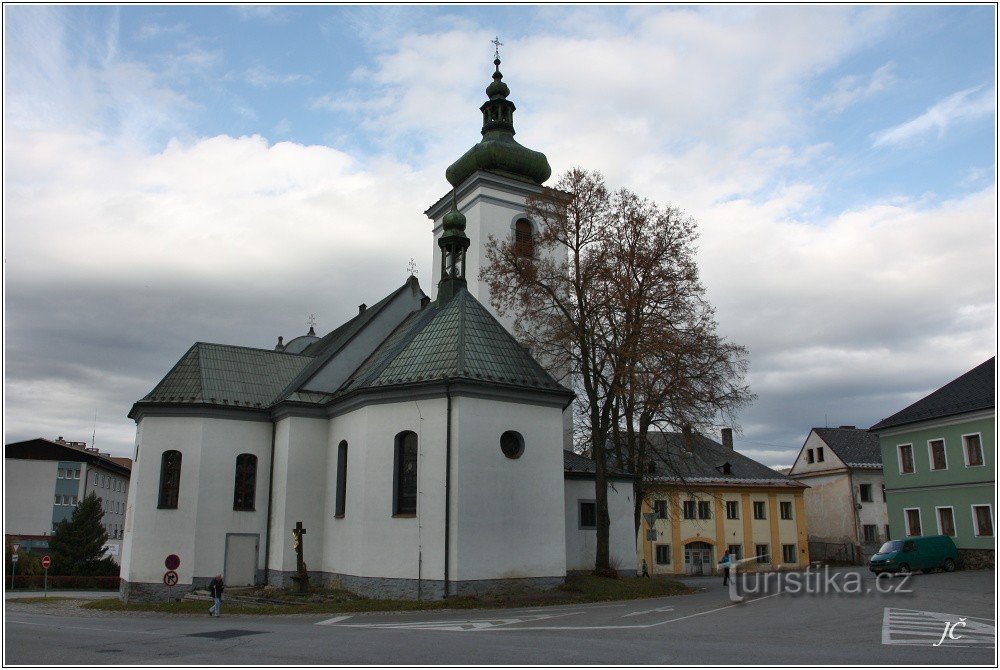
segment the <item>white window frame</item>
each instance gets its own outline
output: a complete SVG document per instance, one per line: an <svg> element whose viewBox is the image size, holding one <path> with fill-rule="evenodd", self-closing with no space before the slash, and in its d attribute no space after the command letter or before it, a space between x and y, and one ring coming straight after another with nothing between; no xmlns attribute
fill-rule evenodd
<svg viewBox="0 0 1000 670"><path fill-rule="evenodd" d="M662 544L658 543L654 545L653 558L654 565L672 565L672 549L670 544ZM658 558L660 547L665 548L666 559L668 559L664 562L659 561Z"/></svg>
<svg viewBox="0 0 1000 670"><path fill-rule="evenodd" d="M995 519L992 505L988 503L970 504L970 509L974 532L975 537L995 537L996 533ZM978 507L987 507L990 511L990 517L993 533L990 535L981 535L978 520L975 510Z"/></svg>
<svg viewBox="0 0 1000 670"><path fill-rule="evenodd" d="M767 520L767 501L752 500L752 515L753 520ZM763 506L764 515L759 517L758 518L757 514L758 504L764 505Z"/></svg>
<svg viewBox="0 0 1000 670"><path fill-rule="evenodd" d="M825 453L823 447L818 447L816 451L816 458L817 462L825 462Z"/></svg>
<svg viewBox="0 0 1000 670"><path fill-rule="evenodd" d="M794 520L794 508L793 501L778 500L779 514L779 520ZM784 510L786 509L786 505L788 510L788 517L784 516Z"/></svg>
<svg viewBox="0 0 1000 670"><path fill-rule="evenodd" d="M726 510L726 519L731 520L740 520L740 500L725 500ZM730 510L735 508L735 515L730 517ZM733 508L729 507L732 505L736 507Z"/></svg>
<svg viewBox="0 0 1000 670"><path fill-rule="evenodd" d="M980 432L965 434L961 435L964 462L966 467L985 467L986 462L983 446L982 436ZM965 438L975 436L978 438L979 444L981 463L977 465L971 465L966 440Z"/></svg>
<svg viewBox="0 0 1000 670"><path fill-rule="evenodd" d="M796 544L792 543L790 544L782 544L782 563L798 563L798 549ZM793 555L793 561L787 561L785 557L785 552L787 547L791 547L791 552Z"/></svg>
<svg viewBox="0 0 1000 670"><path fill-rule="evenodd" d="M958 537L957 528L957 518L953 506L935 506L935 518L937 523L938 535L946 535L943 532L939 510L946 509L951 510L953 529L956 534L948 537Z"/></svg>
<svg viewBox="0 0 1000 670"><path fill-rule="evenodd" d="M929 467L932 472L948 470L948 460L946 444L946 440L943 438L934 438L927 441L928 454L929 460ZM932 444L936 442L940 442L942 447L942 451L944 458L944 468L934 468L934 462Z"/></svg>
<svg viewBox="0 0 1000 670"><path fill-rule="evenodd" d="M815 454L814 449L810 448L808 449L807 450L807 463L811 464L815 462Z"/></svg>
<svg viewBox="0 0 1000 670"><path fill-rule="evenodd" d="M916 510L918 514L918 522L920 526L920 530L922 535L924 525L923 523L921 509L920 507L903 508L904 524L905 537L918 537L921 535L912 533L911 531L908 512L914 510Z"/></svg>
<svg viewBox="0 0 1000 670"><path fill-rule="evenodd" d="M916 467L915 456L912 443L896 444L898 470L900 475L910 475L916 473ZM904 471L902 467L902 447L909 447L911 455L911 462L913 469L908 472Z"/></svg>

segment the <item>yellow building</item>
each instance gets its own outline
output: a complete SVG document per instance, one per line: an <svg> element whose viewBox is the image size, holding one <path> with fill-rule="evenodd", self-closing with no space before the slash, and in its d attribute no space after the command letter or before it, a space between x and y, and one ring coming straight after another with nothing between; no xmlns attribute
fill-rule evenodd
<svg viewBox="0 0 1000 670"><path fill-rule="evenodd" d="M750 559L740 564L744 570L768 570L806 567L809 562L806 521L802 492L808 487L737 452L733 448L731 429L723 429L721 444L702 435L689 433L656 433L650 435L650 450L654 455L647 465L646 484L639 541L642 556L651 574L711 574L719 572L718 564L727 548L733 560Z"/></svg>

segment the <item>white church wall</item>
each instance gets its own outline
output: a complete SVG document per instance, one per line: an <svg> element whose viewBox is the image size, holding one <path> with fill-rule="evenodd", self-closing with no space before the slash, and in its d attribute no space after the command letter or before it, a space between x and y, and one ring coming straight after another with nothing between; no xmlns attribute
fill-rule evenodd
<svg viewBox="0 0 1000 670"><path fill-rule="evenodd" d="M596 501L595 481L591 479L565 479L565 496L564 512L566 521L565 539L567 571L588 572L594 570L596 555L596 529L580 527L580 501ZM612 565L616 565L621 573L628 574L636 570L637 554L633 515L634 488L630 481L614 480L608 488L608 503L610 523L609 549Z"/></svg>
<svg viewBox="0 0 1000 670"><path fill-rule="evenodd" d="M455 399L456 424L453 434L453 484L452 507L455 541L452 548L452 578L460 580L484 580L538 577L564 577L566 558L564 545L565 525L563 506L562 423L561 408L461 397ZM519 432L524 437L524 451L518 459L507 458L500 449L500 437L507 429Z"/></svg>
<svg viewBox="0 0 1000 670"><path fill-rule="evenodd" d="M292 530L300 520L305 528L303 559L310 571L322 570L323 530L327 511L324 507L328 450L328 420L324 418L286 417L278 422L275 429L274 486L273 507L271 516L269 570L291 572L296 570L296 554L293 547Z"/></svg>
<svg viewBox="0 0 1000 670"><path fill-rule="evenodd" d="M443 576L443 554L446 399L423 400L370 405L331 419L329 431L330 456L326 474L328 490L326 502L328 532L325 537L325 571L341 575L404 580L441 580ZM418 492L416 517L394 517L392 508L394 447L396 434L409 430L418 435ZM349 442L345 515L335 519L336 450L341 439Z"/></svg>
<svg viewBox="0 0 1000 670"><path fill-rule="evenodd" d="M177 571L179 585L190 585L195 575L196 521L200 490L199 480L204 418L146 416L139 421L137 437L138 446L132 470L132 482L129 489L120 574L127 582L162 584L165 570L164 559L174 553L182 559ZM182 454L178 509L157 509L162 453L168 450L177 450Z"/></svg>
<svg viewBox="0 0 1000 670"><path fill-rule="evenodd" d="M203 419L201 461L199 469L194 576L209 579L218 573L223 573L226 548L226 536L230 533L258 535L260 551L257 556L258 569L264 568L264 541L266 529L268 480L272 427L270 422L213 419ZM254 511L237 511L233 509L235 484L236 457L244 452L257 456L257 467Z"/></svg>

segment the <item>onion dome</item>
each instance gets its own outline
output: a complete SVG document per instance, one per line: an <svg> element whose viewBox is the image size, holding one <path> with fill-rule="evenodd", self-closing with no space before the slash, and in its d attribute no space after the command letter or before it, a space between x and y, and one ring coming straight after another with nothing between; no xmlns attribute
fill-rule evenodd
<svg viewBox="0 0 1000 670"><path fill-rule="evenodd" d="M443 218L442 222L445 235L463 234L466 227L466 217L457 208L457 201L453 192L453 203L452 208Z"/></svg>
<svg viewBox="0 0 1000 670"><path fill-rule="evenodd" d="M447 169L446 178L452 186L457 187L476 171L484 170L541 185L551 176L551 168L544 154L524 147L514 140L513 112L516 108L513 102L507 99L509 88L502 80L503 76L499 69L501 61L498 57L493 61L496 68L492 83L485 89L489 99L479 108L483 115L482 141L475 145Z"/></svg>

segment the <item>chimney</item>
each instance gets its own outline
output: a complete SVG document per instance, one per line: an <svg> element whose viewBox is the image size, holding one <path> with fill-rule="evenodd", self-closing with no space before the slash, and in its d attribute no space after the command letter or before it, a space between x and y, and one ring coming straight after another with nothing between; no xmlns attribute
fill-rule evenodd
<svg viewBox="0 0 1000 670"><path fill-rule="evenodd" d="M723 447L729 450L734 450L733 439L733 433L731 428L721 428L721 434Z"/></svg>
<svg viewBox="0 0 1000 670"><path fill-rule="evenodd" d="M856 426L852 425L842 425L838 427L841 429L856 429Z"/></svg>
<svg viewBox="0 0 1000 670"><path fill-rule="evenodd" d="M358 310L359 315L364 313L367 308L367 304L363 303L359 305Z"/></svg>
<svg viewBox="0 0 1000 670"><path fill-rule="evenodd" d="M283 343L283 336L278 336L278 340L276 346L275 345L275 350L279 351L283 351L285 347Z"/></svg>
<svg viewBox="0 0 1000 670"><path fill-rule="evenodd" d="M688 424L683 427L682 433L683 441L684 448L689 452L693 453L694 449L692 437L692 427Z"/></svg>
<svg viewBox="0 0 1000 670"><path fill-rule="evenodd" d="M64 443L64 439L63 436L58 436L56 440L56 442L60 443Z"/></svg>

